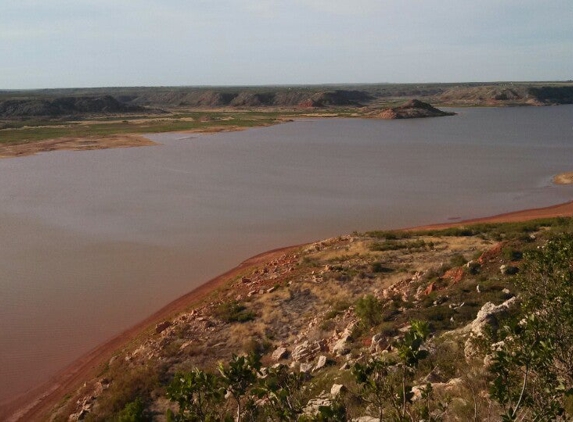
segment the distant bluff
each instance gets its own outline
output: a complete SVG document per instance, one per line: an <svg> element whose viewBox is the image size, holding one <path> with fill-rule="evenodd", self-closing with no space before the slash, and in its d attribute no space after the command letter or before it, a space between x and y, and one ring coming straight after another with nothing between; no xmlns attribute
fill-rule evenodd
<svg viewBox="0 0 573 422"><path fill-rule="evenodd" d="M296 109L313 108L346 107L366 108L365 112L378 112L389 105L415 99L428 103L453 106L505 106L573 104L573 82L537 83L507 83L418 84L381 84L247 87L137 87L91 88L37 90L0 90L0 118L52 117L139 112L157 112L161 110L188 109L242 108L246 109L271 107Z"/></svg>
<svg viewBox="0 0 573 422"><path fill-rule="evenodd" d="M450 116L456 114L451 112L445 112L436 108L429 104L415 99L413 99L400 106L386 109L377 115L379 118L392 120L395 119L403 119L420 118L435 117Z"/></svg>
<svg viewBox="0 0 573 422"><path fill-rule="evenodd" d="M260 90L246 89L242 90L220 89L202 89L176 90L144 93L136 97L129 98L132 103L143 105L174 106L203 107L311 107L346 106L357 106L366 105L375 98L367 92L358 90L320 90L309 88L299 88L295 89L285 88L277 88L273 90L268 90Z"/></svg>
<svg viewBox="0 0 573 422"><path fill-rule="evenodd" d="M89 97L61 97L53 99L17 99L0 102L0 116L5 117L22 117L45 116L55 117L82 114L119 113L138 112L146 110L144 107L126 104L119 101L112 96L106 95L107 96Z"/></svg>

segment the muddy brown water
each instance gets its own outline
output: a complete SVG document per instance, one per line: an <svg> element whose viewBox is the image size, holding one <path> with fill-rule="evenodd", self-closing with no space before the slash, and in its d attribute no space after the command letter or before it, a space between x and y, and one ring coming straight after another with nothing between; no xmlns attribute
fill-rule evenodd
<svg viewBox="0 0 573 422"><path fill-rule="evenodd" d="M393 228L452 221L559 203L573 199L573 186L552 186L552 175L573 169L573 106L539 108L460 109L455 117L401 121L334 119L302 121L240 132L204 135L173 133L148 136L161 145L152 147L80 152L53 152L30 157L0 160L0 401L43 382L85 352L152 313L174 299L252 255L269 249L361 230Z"/></svg>

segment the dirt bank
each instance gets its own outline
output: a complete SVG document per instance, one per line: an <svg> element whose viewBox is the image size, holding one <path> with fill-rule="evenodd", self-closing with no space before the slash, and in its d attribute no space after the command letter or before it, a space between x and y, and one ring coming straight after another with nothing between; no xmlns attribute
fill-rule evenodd
<svg viewBox="0 0 573 422"><path fill-rule="evenodd" d="M67 137L27 143L4 145L0 145L0 158L19 157L33 155L37 153L59 150L66 150L77 151L116 148L134 147L155 145L157 144L142 136L136 135L112 135L100 137Z"/></svg>

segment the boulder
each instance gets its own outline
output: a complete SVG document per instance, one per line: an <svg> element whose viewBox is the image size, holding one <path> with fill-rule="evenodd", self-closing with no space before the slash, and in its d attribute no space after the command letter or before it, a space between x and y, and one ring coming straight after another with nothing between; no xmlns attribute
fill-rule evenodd
<svg viewBox="0 0 573 422"><path fill-rule="evenodd" d="M288 356L288 351L286 348L282 347L278 347L272 354L272 356L271 356L274 361L278 361L284 359Z"/></svg>
<svg viewBox="0 0 573 422"><path fill-rule="evenodd" d="M346 391L346 387L344 385L340 384L333 384L331 388L330 394L333 398L338 396L345 391Z"/></svg>
<svg viewBox="0 0 573 422"><path fill-rule="evenodd" d="M326 356L322 355L320 357L319 355L318 361L313 370L313 371L317 371L325 367L327 362L327 360Z"/></svg>

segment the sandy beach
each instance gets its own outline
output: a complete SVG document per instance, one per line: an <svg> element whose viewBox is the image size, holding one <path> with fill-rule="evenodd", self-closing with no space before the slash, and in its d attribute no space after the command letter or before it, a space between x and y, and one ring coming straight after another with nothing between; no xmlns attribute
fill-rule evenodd
<svg viewBox="0 0 573 422"><path fill-rule="evenodd" d="M95 375L102 364L106 362L113 356L115 351L121 348L137 337L152 329L158 323L200 302L216 289L232 279L238 274L263 262L274 259L286 253L294 250L305 245L296 245L273 250L262 253L246 260L236 267L218 276L185 295L167 305L160 310L124 332L114 337L82 357L56 375L48 382L32 390L21 396L0 404L0 419L8 421L35 421L45 420L45 416L67 393L79 387L83 381ZM457 222L408 228L403 230L411 230L438 229L480 223L493 223L525 221L542 218L565 217L573 217L573 200L566 203L548 207L518 211L499 215Z"/></svg>

